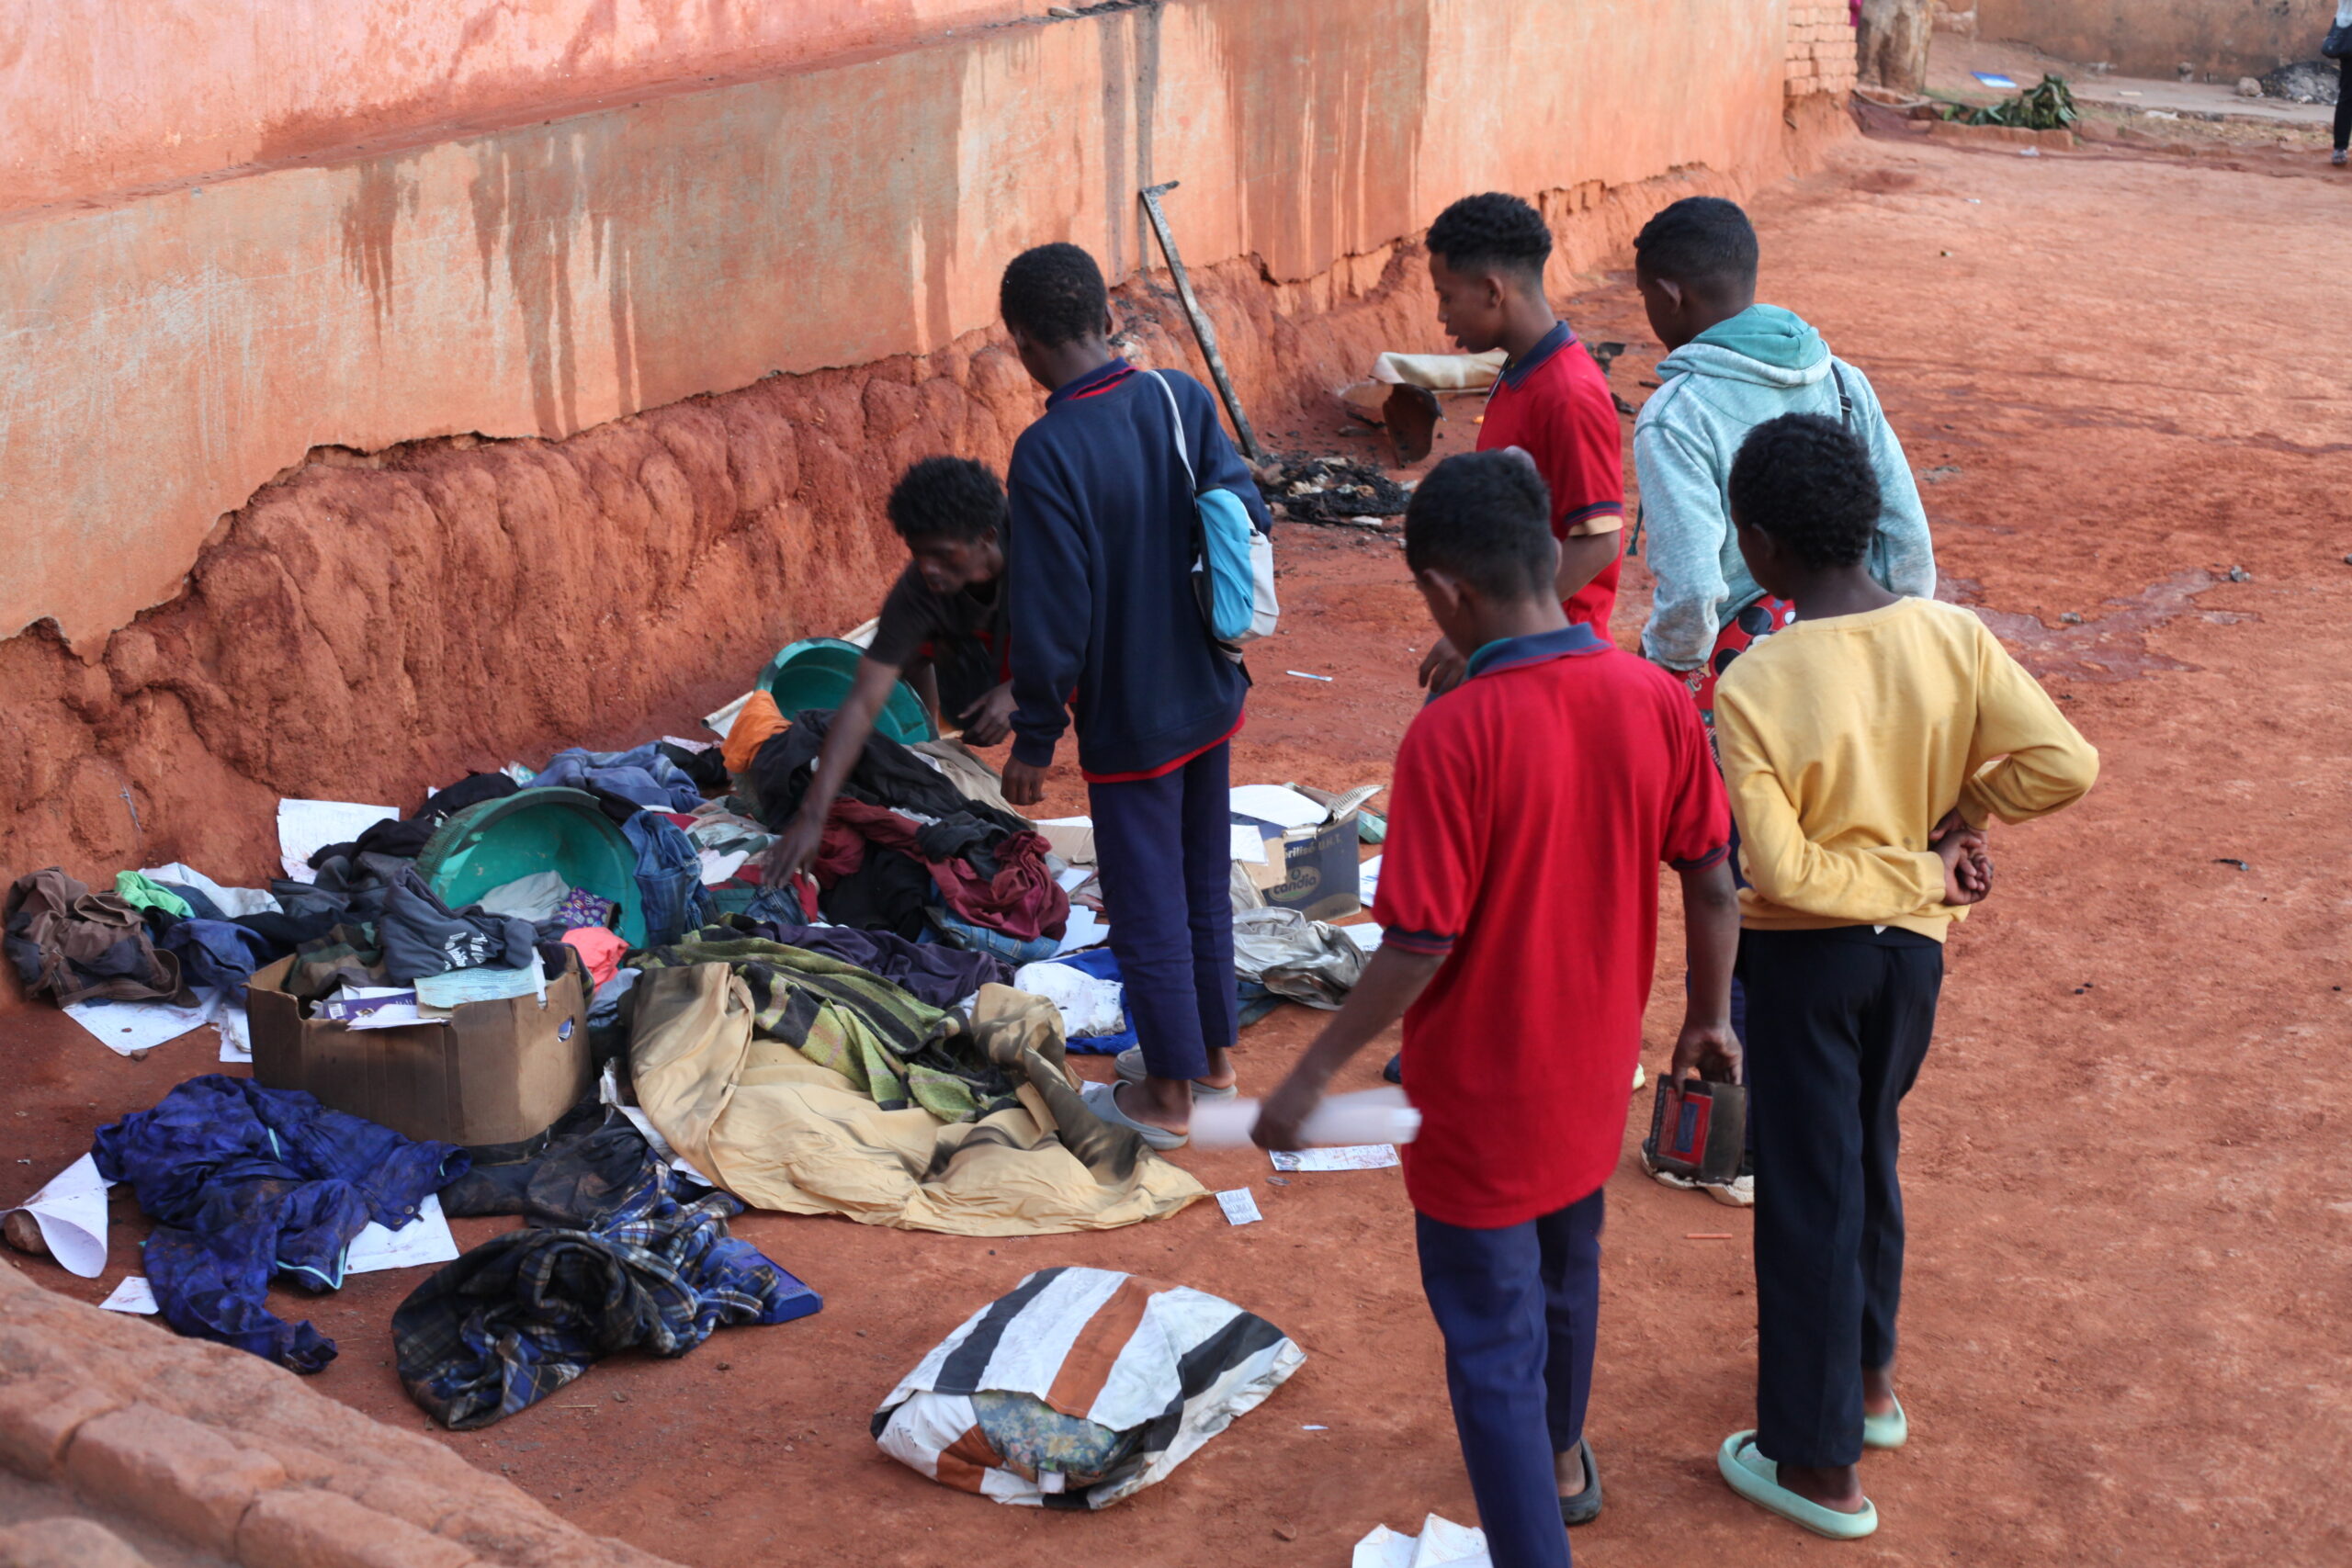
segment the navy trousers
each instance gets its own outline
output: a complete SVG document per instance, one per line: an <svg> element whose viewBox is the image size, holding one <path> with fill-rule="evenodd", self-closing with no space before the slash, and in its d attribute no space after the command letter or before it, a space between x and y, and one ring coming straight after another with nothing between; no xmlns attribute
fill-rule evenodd
<svg viewBox="0 0 2352 1568"><path fill-rule="evenodd" d="M1234 963L1230 881L1229 746L1227 742L1159 779L1090 785L1090 805L1111 947L1119 963L1126 1008L1151 1077L1192 1080L1208 1072L1208 1050L1233 1046L1238 1033L1237 982Z"/></svg>
<svg viewBox="0 0 2352 1568"><path fill-rule="evenodd" d="M1448 1383L1457 1430L1494 1568L1566 1568L1572 1559L1560 1509L1555 1456L1574 1449L1582 1437L1594 1355L1604 1193L1599 1191L1531 1223L1495 1229L1465 1229L1416 1214L1422 1283L1445 1346Z"/></svg>
<svg viewBox="0 0 2352 1568"><path fill-rule="evenodd" d="M1758 1314L1758 1447L1778 1463L1827 1467L1857 1463L1861 1454L1862 1369L1891 1365L1895 1353L1905 1227L1897 1173L1899 1103L1917 1080L1932 1032L1942 974L1942 946L1917 933L1861 926L1816 931L1743 931L1739 963L1752 1007L1747 1024L1749 1111L1758 1162L1754 1250Z"/></svg>

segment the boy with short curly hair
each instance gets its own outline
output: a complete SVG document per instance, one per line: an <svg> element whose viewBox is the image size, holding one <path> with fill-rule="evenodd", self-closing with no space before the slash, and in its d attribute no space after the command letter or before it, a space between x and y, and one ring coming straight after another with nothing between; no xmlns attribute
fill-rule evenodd
<svg viewBox="0 0 2352 1568"><path fill-rule="evenodd" d="M1742 890L1739 970L1748 1002L1745 1043L1756 1155L1757 1427L1723 1443L1718 1470L1737 1493L1820 1534L1851 1540L1874 1530L1877 1514L1859 1485L1862 1450L1901 1446L1908 1426L1892 1383L1905 1232L1896 1168L1899 1104L1918 1076L1934 1025L1947 931L1991 886L1983 833L1993 818L2018 824L2074 803L2095 781L2098 755L1970 611L1888 591L1869 569L1883 502L1870 451L1835 419L1792 413L1760 423L1746 437L1729 471L1729 511L1747 569L1763 591L1791 603L1793 619L1734 661L1715 689L1715 732L1749 886Z"/></svg>

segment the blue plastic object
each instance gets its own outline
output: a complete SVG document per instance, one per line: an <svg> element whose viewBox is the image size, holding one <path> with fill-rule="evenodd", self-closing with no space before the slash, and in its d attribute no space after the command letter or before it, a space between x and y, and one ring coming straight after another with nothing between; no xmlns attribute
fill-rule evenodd
<svg viewBox="0 0 2352 1568"><path fill-rule="evenodd" d="M846 698L864 649L837 638L810 638L793 643L780 651L763 671L756 684L770 694L786 718L807 709L836 711ZM918 694L903 681L898 683L876 723L877 733L906 746L938 739L929 713Z"/></svg>

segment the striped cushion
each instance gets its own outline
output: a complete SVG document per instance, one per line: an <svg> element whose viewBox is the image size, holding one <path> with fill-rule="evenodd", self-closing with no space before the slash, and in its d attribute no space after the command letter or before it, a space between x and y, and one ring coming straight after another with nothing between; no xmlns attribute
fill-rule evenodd
<svg viewBox="0 0 2352 1568"><path fill-rule="evenodd" d="M1002 1502L1073 1508L1102 1508L1156 1483L1237 1417L1256 1406L1304 1363L1305 1354L1274 1325L1216 1297L1115 1271L1057 1267L1030 1275L1014 1291L976 1314L938 1347L894 1390L874 1416L873 1431L884 1451L934 1480ZM1058 1457L1069 1469L1040 1468Z"/></svg>

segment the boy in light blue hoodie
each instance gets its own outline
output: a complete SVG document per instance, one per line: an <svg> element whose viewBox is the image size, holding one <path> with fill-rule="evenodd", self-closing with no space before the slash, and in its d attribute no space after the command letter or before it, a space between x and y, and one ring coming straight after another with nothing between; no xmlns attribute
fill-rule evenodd
<svg viewBox="0 0 2352 1568"><path fill-rule="evenodd" d="M1792 607L1767 596L1749 574L1737 547L1726 501L1731 465L1750 429L1786 413L1813 413L1838 420L1863 444L1878 479L1883 505L1868 561L1874 579L1895 594L1932 598L1937 577L1928 524L1907 460L1866 377L1832 355L1815 330L1788 310L1754 303L1758 253L1755 231L1738 205L1718 197L1690 197L1669 206L1651 220L1635 240L1636 280L1653 330L1669 352L1657 367L1661 387L1642 410L1635 426L1634 449L1646 557L1657 585L1641 642L1643 654L1684 680L1712 729L1714 681L1747 644L1788 623Z"/></svg>

